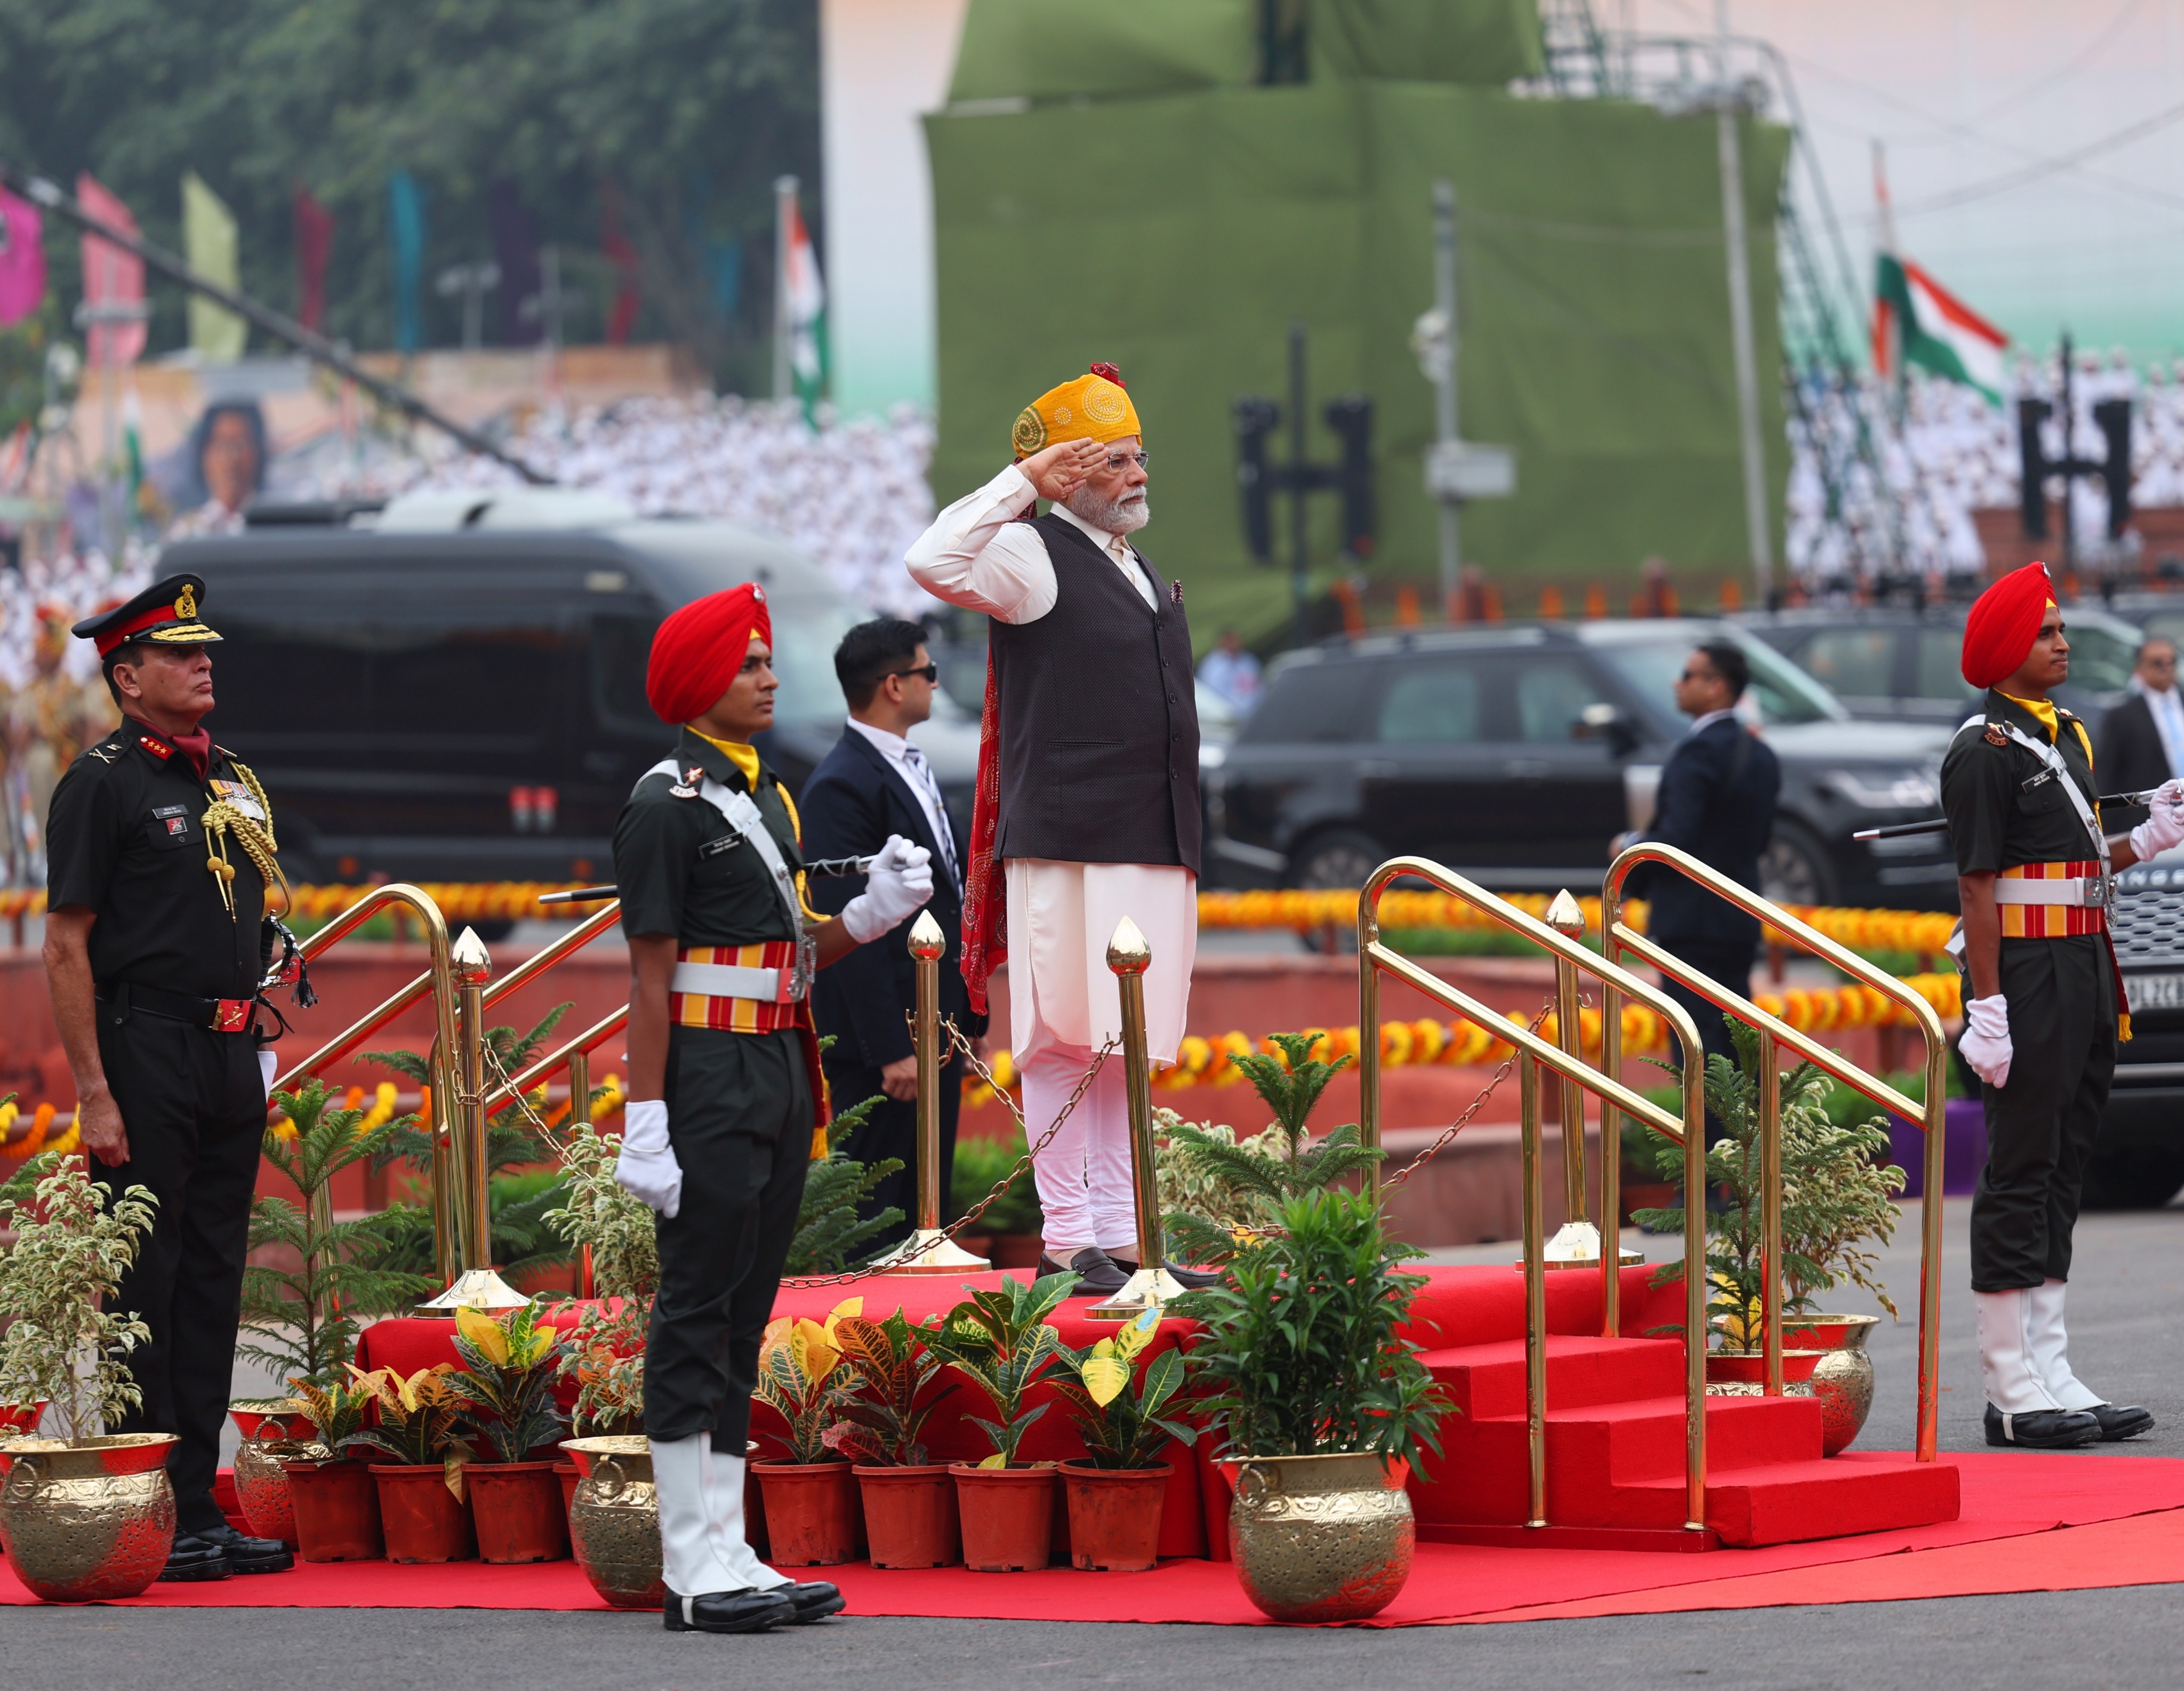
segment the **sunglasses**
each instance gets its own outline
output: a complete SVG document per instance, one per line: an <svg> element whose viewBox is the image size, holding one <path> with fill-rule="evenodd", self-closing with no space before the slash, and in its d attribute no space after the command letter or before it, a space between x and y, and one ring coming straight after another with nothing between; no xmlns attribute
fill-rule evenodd
<svg viewBox="0 0 2184 1691"><path fill-rule="evenodd" d="M891 676L905 678L913 677L922 678L930 684L937 684L939 673L938 662L929 662L924 667L888 672Z"/></svg>

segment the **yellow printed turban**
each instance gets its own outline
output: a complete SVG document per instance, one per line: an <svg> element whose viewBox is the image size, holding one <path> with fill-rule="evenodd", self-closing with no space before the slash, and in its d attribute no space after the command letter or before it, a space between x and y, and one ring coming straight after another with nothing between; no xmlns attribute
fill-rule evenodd
<svg viewBox="0 0 2184 1691"><path fill-rule="evenodd" d="M1087 374L1050 390L1022 411L1014 423L1011 439L1017 460L1021 460L1050 445L1080 439L1105 443L1142 434L1139 418L1115 366L1095 362Z"/></svg>

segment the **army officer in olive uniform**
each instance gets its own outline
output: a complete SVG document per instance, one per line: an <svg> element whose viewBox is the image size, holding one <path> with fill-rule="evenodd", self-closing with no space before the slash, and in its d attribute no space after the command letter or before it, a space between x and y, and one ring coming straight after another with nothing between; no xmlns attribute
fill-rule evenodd
<svg viewBox="0 0 2184 1691"><path fill-rule="evenodd" d="M70 764L56 786L50 809L48 912L43 952L53 1006L75 1085L82 1141L110 1192L142 1184L158 1200L153 1227L112 1302L145 1320L152 1337L126 1358L142 1396L142 1407L113 1431L176 1434L168 1468L177 1502L177 1535L163 1578L199 1580L288 1569L292 1556L279 1541L248 1538L230 1527L213 1497L220 1439L231 1392L249 1210L266 1120L267 1080L253 1018L263 970L266 883L278 879L270 807L258 783L201 725L214 704L209 647L220 638L201 617L204 583L180 574L72 630L95 642L123 723Z"/></svg>
<svg viewBox="0 0 2184 1691"><path fill-rule="evenodd" d="M631 1085L616 1179L656 1210L660 1276L646 1350L646 1420L660 1511L667 1629L733 1632L816 1620L844 1606L833 1584L794 1582L759 1560L744 1539L744 1454L760 1345L794 1234L809 1159L824 1153L825 1097L808 1000L811 974L899 926L933 891L929 853L895 835L875 858L864 891L831 921L811 915L803 901L797 818L788 793L749 741L772 723L772 628L761 588L747 584L684 606L660 627L650 653L646 689L656 713L682 728L672 753L638 782L616 825L614 860L633 973L627 1035Z"/></svg>

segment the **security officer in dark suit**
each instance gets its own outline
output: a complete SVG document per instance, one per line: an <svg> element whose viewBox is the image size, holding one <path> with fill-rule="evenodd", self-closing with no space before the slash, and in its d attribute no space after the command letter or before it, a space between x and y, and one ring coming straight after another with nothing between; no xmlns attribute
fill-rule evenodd
<svg viewBox="0 0 2184 1691"><path fill-rule="evenodd" d="M1720 639L1703 643L1690 653L1674 686L1678 708L1695 721L1663 767L1653 822L1645 831L1618 839L1616 851L1641 838L1680 848L1742 885L1757 890L1761 881L1760 859L1771 837L1780 783L1780 763L1773 751L1737 719L1734 710L1750 684L1749 661L1735 642ZM1649 899L1648 935L1672 954L1732 991L1747 993L1761 931L1759 923L1683 875L1648 865L1630 876L1630 891ZM1724 1015L1697 994L1666 980L1663 989L1690 1012L1707 1055L1736 1059ZM1719 1137L1719 1125L1710 1119L1709 1137Z"/></svg>
<svg viewBox="0 0 2184 1691"><path fill-rule="evenodd" d="M204 583L178 574L72 631L95 642L123 723L70 765L56 786L50 809L48 912L43 952L52 1002L76 1087L81 1137L109 1194L141 1184L157 1198L154 1224L113 1301L145 1320L152 1338L127 1358L142 1404L114 1431L176 1434L168 1468L177 1502L177 1535L163 1578L194 1581L289 1569L292 1557L279 1541L246 1538L228 1525L213 1497L220 1432L230 1396L250 1206L265 1130L270 1058L254 1025L267 957L266 888L279 879L270 807L257 780L200 726L214 705L209 647L221 638L201 619Z"/></svg>
<svg viewBox="0 0 2184 1691"><path fill-rule="evenodd" d="M2177 654L2175 642L2155 634L2143 640L2137 653L2131 690L2100 722L2096 757L2104 781L2114 792L2152 791L2184 770L2184 766L2172 764L2169 739L2184 740L2184 702L2180 700L2177 687ZM2134 806L2130 816L2109 818L2111 823L2138 819L2144 812Z"/></svg>
<svg viewBox="0 0 2184 1691"><path fill-rule="evenodd" d="M975 1041L985 1034L988 1018L972 1013L960 969L963 849L930 764L906 735L932 715L938 675L920 623L881 618L854 628L838 646L833 662L850 712L844 732L808 781L800 799L805 846L812 858L863 857L878 851L892 834L932 852L934 891L927 908L941 929L948 946L939 967L939 1013ZM818 978L812 1004L819 1031L836 1038L825 1062L832 1091L844 1104L882 1095L883 1099L846 1145L844 1153L866 1164L896 1158L905 1167L878 1182L862 1206L867 1216L893 1206L904 1218L876 1239L888 1246L907 1237L916 1222L917 1140L916 1063L908 1018L916 1003L916 965L905 943L862 946ZM940 1070L939 1192L948 1203L961 1100L961 1054L948 1053ZM861 876L822 880L813 890L814 907L832 914L863 890Z"/></svg>
<svg viewBox="0 0 2184 1691"><path fill-rule="evenodd" d="M645 1419L658 1503L667 1630L741 1632L818 1620L844 1607L831 1582L795 1582L758 1560L744 1536L744 1457L761 1340L794 1234L807 1166L827 1116L808 1001L812 974L895 928L931 895L925 852L896 838L878 852L863 892L832 920L812 919L804 905L798 817L788 794L750 741L773 723L772 628L762 589L749 583L682 606L656 631L648 663L647 698L664 722L681 725L672 752L639 780L616 825L613 857L632 976L628 1024L629 1096L616 1179L655 1210L660 1274L646 1343Z"/></svg>

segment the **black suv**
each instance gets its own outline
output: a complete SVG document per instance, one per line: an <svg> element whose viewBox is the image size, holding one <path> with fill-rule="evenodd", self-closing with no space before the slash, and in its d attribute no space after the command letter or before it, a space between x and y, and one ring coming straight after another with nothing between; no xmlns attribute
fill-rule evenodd
<svg viewBox="0 0 2184 1691"><path fill-rule="evenodd" d="M2184 1186L2184 850L2125 870L2118 877L2118 897L2112 912L2112 933L2133 1024L2133 1038L2120 1046L2114 1085L2084 1188L2084 1202L2091 1208L2151 1208L2163 1206Z"/></svg>
<svg viewBox="0 0 2184 1691"><path fill-rule="evenodd" d="M362 514L342 507L265 509L243 533L170 545L161 567L203 577L217 646L213 733L261 775L275 802L284 865L295 880L589 880L610 874L611 827L633 784L673 743L646 702L644 679L653 633L666 612L703 594L749 580L766 587L780 681L776 726L760 739L769 762L798 790L843 729L844 703L831 662L840 635L866 615L788 543L720 522L642 519L594 494L529 490L417 494ZM916 734L966 828L975 774L977 723L944 700Z"/></svg>
<svg viewBox="0 0 2184 1691"><path fill-rule="evenodd" d="M1949 734L1936 727L1858 722L1824 688L1753 637L1720 622L1651 620L1424 630L1334 641L1279 660L1258 707L1207 779L1209 876L1231 885L1357 886L1387 857L1412 852L1451 865L1489 888L1539 890L1598 886L1614 834L1649 819L1662 762L1687 725L1673 707L1673 683L1689 650L1708 638L1735 638L1751 657L1754 700L1783 767L1783 790L1763 890L1783 901L1953 910L1956 879L1945 833L1860 844L1848 837L1858 829L1938 815L1938 767Z"/></svg>

